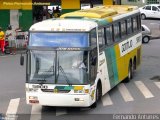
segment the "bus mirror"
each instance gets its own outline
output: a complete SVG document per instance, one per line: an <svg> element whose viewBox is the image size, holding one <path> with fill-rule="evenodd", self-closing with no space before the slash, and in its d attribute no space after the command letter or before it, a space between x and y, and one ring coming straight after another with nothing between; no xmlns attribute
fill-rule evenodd
<svg viewBox="0 0 160 120"><path fill-rule="evenodd" d="M20 65L23 66L24 64L24 55L23 57L21 53L20 61Z"/></svg>

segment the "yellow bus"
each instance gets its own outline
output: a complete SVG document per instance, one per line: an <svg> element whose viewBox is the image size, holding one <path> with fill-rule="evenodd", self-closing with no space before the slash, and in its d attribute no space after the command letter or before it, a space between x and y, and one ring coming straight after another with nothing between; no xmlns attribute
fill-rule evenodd
<svg viewBox="0 0 160 120"><path fill-rule="evenodd" d="M32 25L29 31L29 40L27 56L26 89L26 98L27 104L39 104L45 106L60 106L83 107L95 107L98 100L106 93L123 80L128 81L132 79L134 71L137 69L141 62L141 40L142 42L140 13L137 6L131 6L113 5L111 6L100 6L93 8L67 13L56 19L49 19ZM23 65L23 57L20 58Z"/></svg>

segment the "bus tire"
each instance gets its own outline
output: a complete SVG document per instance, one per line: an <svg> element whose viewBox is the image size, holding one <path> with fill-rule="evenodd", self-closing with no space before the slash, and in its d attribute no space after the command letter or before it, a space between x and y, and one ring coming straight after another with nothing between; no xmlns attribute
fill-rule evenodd
<svg viewBox="0 0 160 120"><path fill-rule="evenodd" d="M128 83L133 77L133 66L131 60L128 67L128 75L126 79L125 78L124 83Z"/></svg>
<svg viewBox="0 0 160 120"><path fill-rule="evenodd" d="M128 80L131 80L133 77L133 66L131 60L129 65L128 72Z"/></svg>
<svg viewBox="0 0 160 120"><path fill-rule="evenodd" d="M95 100L96 98L95 103L94 102L91 106L91 108L96 108L97 106L97 102L101 99L102 95L102 86L100 82L99 81L96 89L96 93L95 98L96 96Z"/></svg>
<svg viewBox="0 0 160 120"><path fill-rule="evenodd" d="M134 57L133 65L133 69L136 70L137 68L136 57Z"/></svg>
<svg viewBox="0 0 160 120"><path fill-rule="evenodd" d="M97 107L97 101L96 101L89 107L92 109Z"/></svg>

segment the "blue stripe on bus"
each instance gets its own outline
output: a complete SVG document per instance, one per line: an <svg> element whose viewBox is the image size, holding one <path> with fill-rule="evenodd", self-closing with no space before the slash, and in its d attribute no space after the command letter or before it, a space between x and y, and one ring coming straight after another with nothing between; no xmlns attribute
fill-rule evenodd
<svg viewBox="0 0 160 120"><path fill-rule="evenodd" d="M112 48L106 48L105 50L105 54L107 63L107 67L109 67L105 69L109 69L106 71L108 71L110 83L111 88L113 88L116 84L117 86L118 81L119 83L118 78L118 71L117 67L116 58L114 47L110 47Z"/></svg>
<svg viewBox="0 0 160 120"><path fill-rule="evenodd" d="M119 80L118 79L118 75L117 62L115 51L114 47L113 47L109 50L111 50L112 64L114 76L114 85L118 84Z"/></svg>

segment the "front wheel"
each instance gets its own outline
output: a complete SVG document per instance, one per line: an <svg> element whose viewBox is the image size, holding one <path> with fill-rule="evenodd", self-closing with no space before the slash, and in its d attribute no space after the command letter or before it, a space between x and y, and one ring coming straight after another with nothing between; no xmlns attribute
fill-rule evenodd
<svg viewBox="0 0 160 120"><path fill-rule="evenodd" d="M141 14L141 18L142 20L146 19L146 18L145 14Z"/></svg>
<svg viewBox="0 0 160 120"><path fill-rule="evenodd" d="M142 42L145 43L149 43L150 39L150 37L149 36L145 36L142 38Z"/></svg>
<svg viewBox="0 0 160 120"><path fill-rule="evenodd" d="M96 98L95 103L94 102L91 106L91 108L96 108L97 104L97 102L101 99L102 95L102 88L100 84L99 83L96 89L96 93L95 98L96 96L95 100Z"/></svg>

